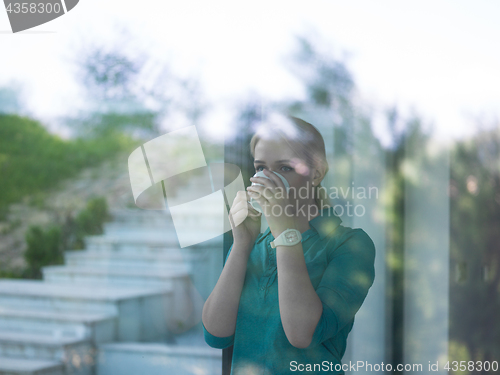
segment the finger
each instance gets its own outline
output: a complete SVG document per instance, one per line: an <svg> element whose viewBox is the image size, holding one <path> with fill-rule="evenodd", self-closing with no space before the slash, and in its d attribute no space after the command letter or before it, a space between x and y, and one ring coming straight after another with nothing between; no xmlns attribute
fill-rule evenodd
<svg viewBox="0 0 500 375"><path fill-rule="evenodd" d="M235 198L233 205L229 211L235 214L239 211L246 209L251 213L255 215L260 216L261 213L256 210L255 209L249 202L251 198L248 192L241 191L242 194L238 194L238 196L236 200Z"/></svg>
<svg viewBox="0 0 500 375"><path fill-rule="evenodd" d="M239 202L229 213L230 224L233 229L237 227L241 224L248 218L254 221L260 220L261 213L256 211L250 206L248 202ZM249 211L253 210L254 212ZM239 204L244 203L246 204Z"/></svg>
<svg viewBox="0 0 500 375"><path fill-rule="evenodd" d="M253 217L260 217L261 213L256 210L255 209L249 202L238 202L238 204L233 206L230 211L230 213L234 215L239 215L242 211L245 216L247 215Z"/></svg>
<svg viewBox="0 0 500 375"><path fill-rule="evenodd" d="M285 186L282 180L274 173L267 170L264 170L264 174L270 178L268 179L271 179L277 187L285 188Z"/></svg>
<svg viewBox="0 0 500 375"><path fill-rule="evenodd" d="M229 212L229 218L232 229L238 226L243 223L248 216L249 212L247 208L247 205L242 205L241 207L233 209Z"/></svg>
<svg viewBox="0 0 500 375"><path fill-rule="evenodd" d="M249 220L258 221L260 220L262 214L260 213L257 214L259 215L254 214L250 214L249 212L248 217L249 218L251 219Z"/></svg>
<svg viewBox="0 0 500 375"><path fill-rule="evenodd" d="M251 197L259 202L260 204L265 201L272 201L273 199L274 193L273 189L269 187L257 186L251 186L246 188L250 196Z"/></svg>
<svg viewBox="0 0 500 375"><path fill-rule="evenodd" d="M242 200L237 202L231 207L230 212L235 213L239 212L239 211L247 209L247 202L244 200Z"/></svg>
<svg viewBox="0 0 500 375"><path fill-rule="evenodd" d="M237 191L235 198L233 199L232 206L233 206L238 202L244 200L246 200L247 196L247 192L243 190L239 190L241 191Z"/></svg>
<svg viewBox="0 0 500 375"><path fill-rule="evenodd" d="M236 196L231 207L231 210L238 209L246 205L246 202L250 201L251 197L247 191L238 191Z"/></svg>
<svg viewBox="0 0 500 375"><path fill-rule="evenodd" d="M265 190L272 192L274 188L266 186L253 185L248 187L247 188L247 192L250 193L256 193L262 195L263 195L264 191L267 191Z"/></svg>
<svg viewBox="0 0 500 375"><path fill-rule="evenodd" d="M249 210L249 214L256 216L256 217L260 217L262 213L256 210L252 205L250 201L252 199L249 193L250 192L246 192L246 194L247 200L246 198L247 204L247 209Z"/></svg>
<svg viewBox="0 0 500 375"><path fill-rule="evenodd" d="M245 191L241 191L241 194L239 191L236 198L234 199L233 204L229 210L234 212L238 210L243 209L247 207L247 203L250 199L250 198L249 194Z"/></svg>
<svg viewBox="0 0 500 375"><path fill-rule="evenodd" d="M261 214L260 212L255 209L249 201L247 201L247 208L249 211L249 215L260 216Z"/></svg>
<svg viewBox="0 0 500 375"><path fill-rule="evenodd" d="M257 183L268 187L272 187L276 185L273 182L273 181L268 178L262 177L251 177L250 180L253 183ZM254 184L253 186L255 186Z"/></svg>

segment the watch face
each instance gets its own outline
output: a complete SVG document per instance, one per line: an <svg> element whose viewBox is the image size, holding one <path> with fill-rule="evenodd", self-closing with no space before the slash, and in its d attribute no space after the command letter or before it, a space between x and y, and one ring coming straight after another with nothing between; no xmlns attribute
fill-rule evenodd
<svg viewBox="0 0 500 375"><path fill-rule="evenodd" d="M298 241L298 237L296 233L297 232L288 232L286 233L285 234L285 241L288 243L290 243Z"/></svg>

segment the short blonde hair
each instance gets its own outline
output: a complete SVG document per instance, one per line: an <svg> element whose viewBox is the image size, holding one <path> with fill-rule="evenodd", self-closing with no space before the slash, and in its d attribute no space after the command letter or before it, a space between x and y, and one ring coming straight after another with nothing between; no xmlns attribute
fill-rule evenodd
<svg viewBox="0 0 500 375"><path fill-rule="evenodd" d="M327 160L324 140L320 132L311 124L299 118L288 115L283 115L274 113L261 123L258 127L250 142L250 152L255 159L255 149L256 145L260 139L276 139L276 137L282 138L296 154L304 160L310 169L314 168L319 170L323 179L329 168ZM315 202L320 209L331 206L326 189L320 184L314 188Z"/></svg>

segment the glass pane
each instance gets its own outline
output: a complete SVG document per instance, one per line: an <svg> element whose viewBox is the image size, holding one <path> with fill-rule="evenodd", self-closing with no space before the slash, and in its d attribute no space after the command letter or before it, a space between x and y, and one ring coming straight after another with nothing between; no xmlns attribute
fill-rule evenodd
<svg viewBox="0 0 500 375"><path fill-rule="evenodd" d="M367 0L359 2L279 3L155 2L154 7L110 0L113 11L89 10L75 0L45 0L40 3L61 4L61 10L7 1L1 36L0 81L0 374L107 375L219 375L307 373L386 374L438 373L463 375L496 373L500 359L500 139L499 104L498 2L393 2L389 5ZM258 214L251 207L264 209L255 196L242 199L244 215L229 215L239 193L252 188L252 176L265 171L290 194L305 187L307 197L281 200L276 209L289 202L296 217L299 202L318 211L306 220L289 220L288 215ZM35 26L35 14L41 12L56 14L58 19ZM278 235L288 230L290 240L301 234L301 244L279 244ZM31 17L27 32L17 33L22 18ZM245 218L248 231L236 233ZM305 25L318 28L297 34ZM130 29L118 27L125 18Z"/></svg>

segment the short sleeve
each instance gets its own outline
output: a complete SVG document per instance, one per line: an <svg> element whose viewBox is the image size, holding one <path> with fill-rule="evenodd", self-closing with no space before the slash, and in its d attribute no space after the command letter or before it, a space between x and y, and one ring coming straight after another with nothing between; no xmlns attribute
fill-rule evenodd
<svg viewBox="0 0 500 375"><path fill-rule="evenodd" d="M224 349L233 345L234 341L234 334L230 336L226 337L218 337L213 335L209 332L207 331L205 327L202 322L202 325L204 333L204 338L206 343L213 348Z"/></svg>
<svg viewBox="0 0 500 375"><path fill-rule="evenodd" d="M323 305L323 311L314 333L310 347L317 345L333 337L354 319L355 314L361 306L374 280L375 274L374 268L375 250L373 242L367 234L362 229L354 229L339 247L332 252L332 256L325 271L316 291Z"/></svg>

